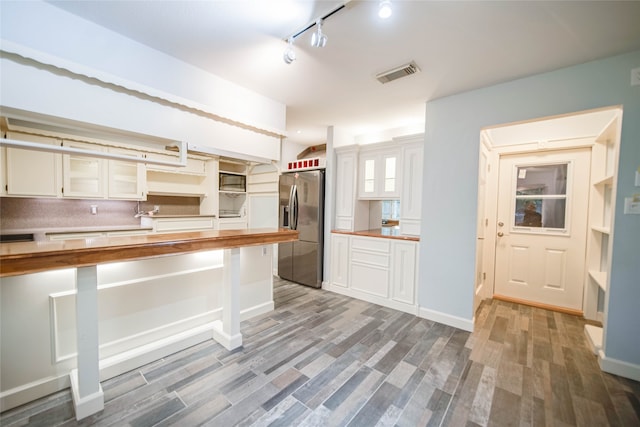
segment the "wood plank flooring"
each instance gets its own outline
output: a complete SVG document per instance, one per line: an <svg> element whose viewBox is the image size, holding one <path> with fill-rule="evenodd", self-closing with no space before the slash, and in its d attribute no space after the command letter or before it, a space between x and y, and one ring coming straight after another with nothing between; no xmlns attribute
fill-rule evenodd
<svg viewBox="0 0 640 427"><path fill-rule="evenodd" d="M75 421L68 389L0 414L0 426L74 426L421 426L640 426L640 383L600 372L595 356L588 351L583 334L583 321L577 317L501 301L489 301L480 306L474 334L326 291L313 289L276 279L275 290L276 311L242 323L244 346L230 353L211 340L104 382L105 410L80 422Z"/></svg>

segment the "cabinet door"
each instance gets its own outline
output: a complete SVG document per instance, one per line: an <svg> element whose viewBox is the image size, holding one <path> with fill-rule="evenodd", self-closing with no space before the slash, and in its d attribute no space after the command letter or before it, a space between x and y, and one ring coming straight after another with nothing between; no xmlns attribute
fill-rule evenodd
<svg viewBox="0 0 640 427"><path fill-rule="evenodd" d="M401 199L400 222L401 234L406 235L419 235L421 224L421 206L422 184L423 154L423 148L421 143L404 147L403 151L402 170L403 181L401 191Z"/></svg>
<svg viewBox="0 0 640 427"><path fill-rule="evenodd" d="M400 194L400 181L398 173L400 169L400 158L398 150L384 151L379 158L378 176L377 177L379 183L377 187L378 189L377 195L381 198L399 198Z"/></svg>
<svg viewBox="0 0 640 427"><path fill-rule="evenodd" d="M358 194L360 199L392 199L399 198L400 194L400 180L398 174L400 167L400 158L398 149L386 149L382 151L377 150L374 152L364 152L360 154L359 163L359 189Z"/></svg>
<svg viewBox="0 0 640 427"><path fill-rule="evenodd" d="M350 259L349 236L336 234L332 234L331 247L331 281L333 285L340 286L345 288L349 286L349 269Z"/></svg>
<svg viewBox="0 0 640 427"><path fill-rule="evenodd" d="M337 184L336 193L336 217L351 217L353 214L354 188L355 184L354 179L354 175L356 159L356 153L337 154L337 165L336 180Z"/></svg>
<svg viewBox="0 0 640 427"><path fill-rule="evenodd" d="M111 199L121 199L140 200L144 198L144 192L145 174L144 167L141 163L129 162L117 160L108 160L108 180L109 184L108 191L108 197ZM109 152L116 154L120 154L129 155L133 157L140 157L143 155L135 151L122 149L110 148Z"/></svg>
<svg viewBox="0 0 640 427"><path fill-rule="evenodd" d="M361 153L359 160L359 168L358 193L360 198L376 198L379 192L379 177L377 178L379 174L378 169L379 169L380 157L378 154L366 153Z"/></svg>
<svg viewBox="0 0 640 427"><path fill-rule="evenodd" d="M6 148L6 193L10 196L56 197L60 195L61 155L54 153L12 148ZM6 138L24 141L54 145L59 145L60 141L56 139L26 134L14 133L8 133Z"/></svg>
<svg viewBox="0 0 640 427"><path fill-rule="evenodd" d="M76 154L65 154L63 157L63 180L64 184L63 197L88 198L105 198L106 194L106 160L94 157L83 156ZM94 151L103 151L102 147L96 145L73 141L64 140L62 146Z"/></svg>
<svg viewBox="0 0 640 427"><path fill-rule="evenodd" d="M399 302L410 304L415 304L416 274L416 267L417 243L409 242L394 242L392 252L392 284L391 282L392 293L391 298Z"/></svg>

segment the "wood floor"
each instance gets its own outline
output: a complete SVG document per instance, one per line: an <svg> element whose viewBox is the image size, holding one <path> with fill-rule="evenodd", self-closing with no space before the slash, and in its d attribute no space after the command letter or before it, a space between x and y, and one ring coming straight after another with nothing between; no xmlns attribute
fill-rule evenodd
<svg viewBox="0 0 640 427"><path fill-rule="evenodd" d="M602 373L583 338L583 321L576 317L501 301L485 302L478 311L476 330L473 334L410 315L324 291L276 280L275 289L276 311L242 323L244 347L230 353L212 340L104 382L105 410L79 423L75 421L68 389L0 415L0 425L125 426L346 426L640 426L640 383Z"/></svg>

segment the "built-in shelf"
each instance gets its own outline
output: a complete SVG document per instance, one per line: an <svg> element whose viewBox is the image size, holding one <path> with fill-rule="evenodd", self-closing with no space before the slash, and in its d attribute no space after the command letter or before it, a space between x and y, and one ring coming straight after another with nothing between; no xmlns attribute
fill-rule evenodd
<svg viewBox="0 0 640 427"><path fill-rule="evenodd" d="M590 276L598 285L604 292L606 292L607 286L607 273L601 271L589 270L589 274Z"/></svg>
<svg viewBox="0 0 640 427"><path fill-rule="evenodd" d="M605 234L610 234L610 229L609 227L597 226L591 226L591 229L600 233Z"/></svg>
<svg viewBox="0 0 640 427"><path fill-rule="evenodd" d="M604 328L589 324L585 324L585 334L589 342L589 344L594 354L598 354L602 348L603 342L603 329Z"/></svg>

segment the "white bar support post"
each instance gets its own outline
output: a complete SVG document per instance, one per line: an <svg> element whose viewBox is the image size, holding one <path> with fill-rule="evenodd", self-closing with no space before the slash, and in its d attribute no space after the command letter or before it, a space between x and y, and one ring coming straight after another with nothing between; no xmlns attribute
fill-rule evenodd
<svg viewBox="0 0 640 427"><path fill-rule="evenodd" d="M77 348L77 368L70 372L71 387L75 412L77 421L104 409L104 395L99 380L99 356L97 266L93 265L85 267L77 267L76 272L76 326Z"/></svg>
<svg viewBox="0 0 640 427"><path fill-rule="evenodd" d="M239 296L240 274L240 248L233 248L231 249L224 249L223 261L224 265L223 270L223 294L222 299L223 309L222 320L214 321L213 332L213 338L227 349L232 350L242 346L242 336L240 332L240 317Z"/></svg>

